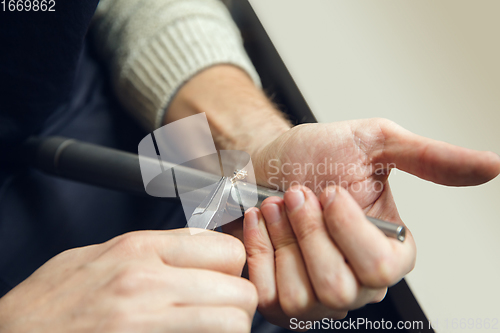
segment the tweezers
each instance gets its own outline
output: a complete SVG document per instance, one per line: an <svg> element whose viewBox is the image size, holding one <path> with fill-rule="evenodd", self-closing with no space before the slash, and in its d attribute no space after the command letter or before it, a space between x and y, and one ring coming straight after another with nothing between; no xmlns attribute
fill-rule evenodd
<svg viewBox="0 0 500 333"><path fill-rule="evenodd" d="M221 226L221 222L232 187L233 183L231 178L224 176L218 182L215 188L202 202L194 211L188 222L189 227L215 230L219 226Z"/></svg>
<svg viewBox="0 0 500 333"><path fill-rule="evenodd" d="M216 185L215 189L210 193L194 211L188 222L188 226L190 227L215 230L217 227L222 225L222 217L225 211L229 196L233 188L236 190L236 194L241 206L241 197L240 199L238 188L234 186L236 181L245 177L241 170L237 170L234 177L230 178L225 176L220 179ZM372 217L366 216L368 220L380 229L386 236L394 238L402 242L406 239L406 229L404 226L378 219Z"/></svg>

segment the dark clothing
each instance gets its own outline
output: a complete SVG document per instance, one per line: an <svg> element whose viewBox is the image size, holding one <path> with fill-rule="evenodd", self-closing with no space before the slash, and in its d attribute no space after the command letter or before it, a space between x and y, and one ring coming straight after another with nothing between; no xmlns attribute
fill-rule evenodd
<svg viewBox="0 0 500 333"><path fill-rule="evenodd" d="M66 0L55 3L54 12L42 11L8 11L0 11L0 158L5 159L5 151L24 140L29 135L39 132L47 120L61 105L69 100L77 67L90 21L98 4L98 0Z"/></svg>
<svg viewBox="0 0 500 333"><path fill-rule="evenodd" d="M2 162L0 168L0 296L18 284L50 258L67 249L102 242L128 231L142 229L164 229L166 221L180 221L178 226L183 226L184 217L176 202L144 197L139 197L52 177L35 170L16 165L23 153L19 146L29 135L47 136L52 135L66 136L110 147L136 152L138 143L145 134L120 108L113 98L104 76L105 72L91 56L86 48L85 37L98 0L56 2L55 12L0 12L0 158Z"/></svg>

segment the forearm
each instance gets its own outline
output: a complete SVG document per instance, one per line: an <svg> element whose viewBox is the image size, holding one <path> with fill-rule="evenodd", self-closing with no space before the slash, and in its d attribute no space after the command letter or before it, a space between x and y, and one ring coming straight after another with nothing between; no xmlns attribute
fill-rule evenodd
<svg viewBox="0 0 500 333"><path fill-rule="evenodd" d="M267 98L260 88L256 87L248 75L239 68L229 65L218 65L202 71L185 84L178 92L167 110L164 123L169 123L182 118L202 112L206 113L217 148L228 150L242 150L247 152L253 157L267 144L289 129L291 125Z"/></svg>

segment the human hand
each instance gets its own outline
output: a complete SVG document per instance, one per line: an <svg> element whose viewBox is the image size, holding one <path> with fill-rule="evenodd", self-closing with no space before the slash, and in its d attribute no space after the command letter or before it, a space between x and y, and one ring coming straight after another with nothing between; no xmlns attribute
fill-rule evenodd
<svg viewBox="0 0 500 333"><path fill-rule="evenodd" d="M496 154L465 149L415 135L382 118L329 124L312 124L297 126L258 151L253 157L258 181L270 187L285 189L295 184L307 185L321 198L324 216L318 214L320 207L311 196L311 190L302 187L307 202L297 213L278 198L267 199L261 207L262 213L256 212L259 227L248 231L248 213L244 232L251 280L256 284L259 295L259 310L272 321L283 324L291 317L310 319L326 317L341 317L349 310L377 300L387 287L395 283L412 268L415 258L415 245L409 229L404 243L387 238L364 218L364 214L402 224L387 181L390 170L396 167L430 181L453 186L481 184L495 177L500 171L500 159ZM332 244L322 246L333 248L338 256L345 258L349 264L342 264L341 258L334 262L324 261L326 251L320 249L320 241L304 241L316 238L331 239ZM328 185L339 185L336 199L327 205L323 189ZM263 263L271 261L270 252L276 257L275 273ZM275 274L276 282L269 285L271 274ZM285 202L291 195L286 193ZM302 291L293 293L294 288ZM316 169L322 163L322 170ZM351 283L358 280L358 285Z"/></svg>
<svg viewBox="0 0 500 333"><path fill-rule="evenodd" d="M396 168L422 178L439 184L451 186L466 186L482 184L496 177L500 172L500 156L494 153L477 151L456 146L417 135L388 120L375 118L324 124L305 124L296 126L258 149L254 149L252 155L257 181L262 185L281 190L285 190L293 185L306 185L319 195L327 185L338 185L347 189L365 211L378 218L392 217L394 209L387 180L391 169Z"/></svg>
<svg viewBox="0 0 500 333"><path fill-rule="evenodd" d="M346 316L348 310L356 309L368 303L380 302L384 297L388 287L396 283L414 267L416 255L415 243L411 234L408 230L404 242L387 237L367 220L362 210L349 193L341 187L329 187L321 194L320 199L308 188L303 186L294 186L285 193L284 200L278 197L270 197L263 202L260 212L257 208L249 209L245 215L243 233L247 256L249 278L256 286L259 297L259 310L271 323L290 328L290 318L302 320L319 320L323 318L340 319Z"/></svg>
<svg viewBox="0 0 500 333"><path fill-rule="evenodd" d="M167 231L144 231L125 234L102 244L69 250L53 258L0 300L0 331L5 332L156 332L249 332L257 301L255 287L247 280L240 277L245 261L245 253L241 242L231 236L213 232L205 232L192 237L187 229Z"/></svg>

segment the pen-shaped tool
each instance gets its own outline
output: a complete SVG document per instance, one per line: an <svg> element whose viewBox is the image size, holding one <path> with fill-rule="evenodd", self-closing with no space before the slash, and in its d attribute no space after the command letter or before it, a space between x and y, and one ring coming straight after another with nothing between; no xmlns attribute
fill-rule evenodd
<svg viewBox="0 0 500 333"><path fill-rule="evenodd" d="M221 225L220 223L224 210L228 211L230 214L236 210L235 203L238 203L240 211L244 211L244 207L242 203L242 195L248 195L249 188L256 188L259 199L257 206L259 207L264 199L271 196L277 196L283 198L284 193L280 191L273 191L261 186L244 186L248 183L242 182L241 172L235 173L235 177L231 178L225 177L221 178L214 189L195 210L188 222L188 227L196 227L206 229L214 229ZM405 240L406 228L402 225L397 224L368 216L365 217L387 236L394 238L402 242ZM241 192L240 188L245 188Z"/></svg>

